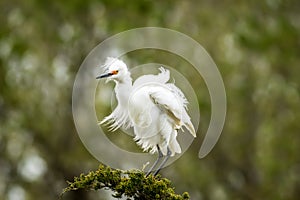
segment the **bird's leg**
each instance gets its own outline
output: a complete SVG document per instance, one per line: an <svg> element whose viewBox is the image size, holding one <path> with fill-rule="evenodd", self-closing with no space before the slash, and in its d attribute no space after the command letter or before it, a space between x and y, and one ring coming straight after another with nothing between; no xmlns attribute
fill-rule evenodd
<svg viewBox="0 0 300 200"><path fill-rule="evenodd" d="M146 176L148 176L153 170L159 162L163 156L163 155L158 145L157 144L158 156L158 157L154 164L152 165L150 169L147 173Z"/></svg>
<svg viewBox="0 0 300 200"><path fill-rule="evenodd" d="M169 148L167 146L167 155L158 168L154 173L153 176L154 174L154 176L158 174L158 173L164 165L165 165L171 154L171 152Z"/></svg>

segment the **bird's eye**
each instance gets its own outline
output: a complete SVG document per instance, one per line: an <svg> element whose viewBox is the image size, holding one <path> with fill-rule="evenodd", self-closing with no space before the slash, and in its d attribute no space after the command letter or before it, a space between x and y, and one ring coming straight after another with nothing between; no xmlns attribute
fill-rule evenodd
<svg viewBox="0 0 300 200"><path fill-rule="evenodd" d="M112 71L112 74L114 75L118 74L119 70L116 70Z"/></svg>

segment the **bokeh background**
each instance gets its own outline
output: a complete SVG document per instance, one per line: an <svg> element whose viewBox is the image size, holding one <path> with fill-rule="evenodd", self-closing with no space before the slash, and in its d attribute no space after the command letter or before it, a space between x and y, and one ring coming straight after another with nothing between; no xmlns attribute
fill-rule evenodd
<svg viewBox="0 0 300 200"><path fill-rule="evenodd" d="M73 82L77 71L89 51L106 38L125 30L138 27L155 26L170 28L187 34L203 45L218 66L224 80L228 101L228 109L225 127L220 139L213 151L202 160L198 159L198 152L210 119L210 101L204 85L198 86L204 88L198 95L201 112L201 123L197 138L187 152L172 165L161 171L162 175L172 180L177 193L189 192L192 200L261 199L299 199L300 193L300 87L300 0L264 0L242 1L221 0L205 1L153 1L147 0L137 1L107 0L101 1L91 0L85 1L77 0L71 1L5 0L0 2L0 200L15 200L56 199L69 180L83 172L97 169L99 162L90 155L81 142L76 132L72 116L72 92ZM140 54L133 52L126 58L133 63L161 62L177 66L175 62L168 56L150 50ZM106 192L93 192L79 191L66 194L63 199L109 199ZM190 82L196 87L199 82L192 74L188 74Z"/></svg>

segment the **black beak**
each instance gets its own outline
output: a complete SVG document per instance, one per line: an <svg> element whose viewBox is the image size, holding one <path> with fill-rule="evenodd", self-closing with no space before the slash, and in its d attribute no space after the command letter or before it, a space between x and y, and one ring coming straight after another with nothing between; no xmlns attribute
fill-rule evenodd
<svg viewBox="0 0 300 200"><path fill-rule="evenodd" d="M113 75L113 73L105 73L107 74L103 74L96 77L96 79L99 79L108 77Z"/></svg>

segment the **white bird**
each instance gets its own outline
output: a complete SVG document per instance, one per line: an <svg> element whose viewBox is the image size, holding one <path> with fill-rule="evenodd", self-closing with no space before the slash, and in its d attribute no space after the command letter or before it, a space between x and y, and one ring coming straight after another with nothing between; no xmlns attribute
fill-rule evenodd
<svg viewBox="0 0 300 200"><path fill-rule="evenodd" d="M111 114L103 119L99 124L109 124L110 131L114 131L121 127L126 128L133 127L135 136L134 139L139 146L145 151L150 151L151 154L158 152L158 158L146 175L150 174L160 161L162 157L165 157L154 174L155 176L166 162L169 157L181 152L181 148L176 138L178 130L184 126L195 138L196 135L194 127L187 112L187 100L181 90L172 83L168 83L170 76L170 72L163 67L159 68L160 72L158 75L146 75L139 77L132 85L132 78L127 66L123 61L116 58L108 57L104 65L105 73L95 78L103 78L107 78L107 82L112 80L116 83L114 89L118 105Z"/></svg>

